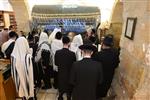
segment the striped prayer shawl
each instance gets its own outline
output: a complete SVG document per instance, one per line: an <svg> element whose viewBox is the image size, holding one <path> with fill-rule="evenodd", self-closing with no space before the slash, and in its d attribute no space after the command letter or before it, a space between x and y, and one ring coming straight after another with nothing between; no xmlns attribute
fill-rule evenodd
<svg viewBox="0 0 150 100"><path fill-rule="evenodd" d="M23 37L21 37L17 39L15 44L14 49L11 55L11 72L16 88L16 92L18 93L19 97L25 97L27 99L31 97L34 97L34 89L33 72L32 57L32 53L30 51L29 46L27 40Z"/></svg>
<svg viewBox="0 0 150 100"><path fill-rule="evenodd" d="M23 95L27 98L32 97L34 97L34 90L33 75L33 70L32 63L32 59L31 55L27 54L26 53L25 59L25 63L24 70L22 73L21 70L19 71L16 66L16 57L15 59L12 55L11 60L11 73L15 83L17 93L19 93L19 88L23 87L23 90L24 94L27 94L25 95ZM24 80L22 80L20 75L22 74L23 76L23 74L25 75ZM23 81L25 83L24 86L21 86L21 81ZM19 94L19 96L23 97L22 96L22 95Z"/></svg>

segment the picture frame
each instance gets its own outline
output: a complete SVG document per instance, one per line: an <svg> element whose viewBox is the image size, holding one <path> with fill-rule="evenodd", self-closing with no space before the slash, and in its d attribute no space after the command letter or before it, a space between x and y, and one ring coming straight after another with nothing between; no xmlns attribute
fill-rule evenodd
<svg viewBox="0 0 150 100"><path fill-rule="evenodd" d="M125 36L126 37L131 40L133 40L136 26L137 18L135 17L136 18L132 17L128 17L126 23Z"/></svg>

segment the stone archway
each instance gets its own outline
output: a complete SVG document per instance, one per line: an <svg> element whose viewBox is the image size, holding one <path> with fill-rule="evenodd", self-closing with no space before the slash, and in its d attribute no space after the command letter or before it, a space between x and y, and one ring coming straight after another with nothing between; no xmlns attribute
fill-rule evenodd
<svg viewBox="0 0 150 100"><path fill-rule="evenodd" d="M9 1L12 6L13 10L15 14L17 25L17 31L24 31L26 33L30 31L30 17L28 5L27 0L9 0Z"/></svg>
<svg viewBox="0 0 150 100"><path fill-rule="evenodd" d="M123 13L123 2L121 2L118 0L116 0L116 4L115 2L111 17L111 23L110 27L112 31L112 33L114 36L115 42L114 44L117 48L119 45L122 31L123 19L123 15L122 17Z"/></svg>
<svg viewBox="0 0 150 100"><path fill-rule="evenodd" d="M123 15L122 17L123 11L123 4L124 3L120 2L120 0L116 0L114 5L112 11L110 19L110 26L108 30L107 29L106 34L112 34L114 37L115 41L114 45L116 46L114 47L119 47L120 39L122 31L123 19Z"/></svg>

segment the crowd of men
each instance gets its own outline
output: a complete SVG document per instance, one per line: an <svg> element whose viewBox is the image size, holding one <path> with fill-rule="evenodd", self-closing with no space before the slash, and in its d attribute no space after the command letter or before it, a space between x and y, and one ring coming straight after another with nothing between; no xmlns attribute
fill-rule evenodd
<svg viewBox="0 0 150 100"><path fill-rule="evenodd" d="M94 28L84 34L84 35L71 32L66 35L62 34L60 28L55 28L54 31L49 34L46 30L39 32L34 30L26 36L22 35L18 35L15 31L11 30L5 32L5 28L0 34L2 38L0 40L1 54L1 58L11 59L11 71L12 75L16 88L19 97L21 97L25 100L27 99L34 100L36 99L36 94L35 92L36 88L48 89L53 88L58 89L59 94L58 96L58 100L62 100L65 92L67 96L67 100L99 100L103 97L107 96L107 93L111 85L115 69L119 63L119 52L113 46L113 35L107 35L104 39L101 44L101 49L99 52L96 45L97 40ZM54 79L53 83L51 79ZM7 39L4 40L5 36Z"/></svg>

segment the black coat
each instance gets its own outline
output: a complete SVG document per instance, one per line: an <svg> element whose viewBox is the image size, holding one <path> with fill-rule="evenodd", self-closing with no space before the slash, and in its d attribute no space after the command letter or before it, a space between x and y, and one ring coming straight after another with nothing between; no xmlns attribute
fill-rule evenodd
<svg viewBox="0 0 150 100"><path fill-rule="evenodd" d="M58 67L58 87L59 91L66 92L69 90L69 80L70 72L73 62L77 61L76 60L76 57L74 52L70 51L69 49L63 48L63 49L56 51L55 56L55 65L59 66Z"/></svg>
<svg viewBox="0 0 150 100"><path fill-rule="evenodd" d="M15 42L12 42L5 51L6 57L8 59L10 59L11 54L14 48Z"/></svg>
<svg viewBox="0 0 150 100"><path fill-rule="evenodd" d="M96 54L95 54L93 58L97 61L101 62L102 63L103 71L103 75L104 75L102 84L99 86L98 93L98 97L105 97L107 95L107 91L108 91L111 85L114 74L115 68L118 66L119 62L119 54L117 50L112 48L108 49L104 49Z"/></svg>
<svg viewBox="0 0 150 100"><path fill-rule="evenodd" d="M72 98L72 100L96 100L96 89L99 83L100 84L102 81L102 71L101 67L102 69L101 63L94 61L90 58L85 58L82 60L74 63L71 71L70 83L73 87Z"/></svg>

